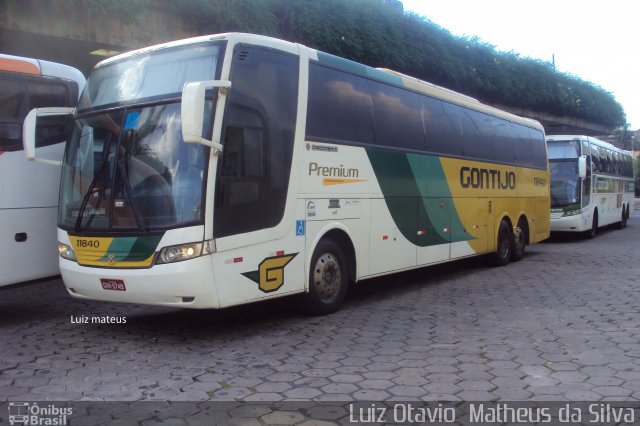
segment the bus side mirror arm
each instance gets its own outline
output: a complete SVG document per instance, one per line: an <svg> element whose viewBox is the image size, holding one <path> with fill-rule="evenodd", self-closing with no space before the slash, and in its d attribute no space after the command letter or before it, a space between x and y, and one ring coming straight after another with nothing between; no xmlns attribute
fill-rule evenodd
<svg viewBox="0 0 640 426"><path fill-rule="evenodd" d="M217 107L224 105L224 98L231 87L231 82L227 80L213 80L209 81L188 82L183 86L181 108L182 134L185 143L201 144L210 147L215 156L222 152L223 146L215 139L219 137L220 126L219 122L221 118L222 111ZM214 130L212 140L204 139L202 135L204 121L205 99L206 90L217 86L219 89L218 101L215 109L214 126Z"/></svg>
<svg viewBox="0 0 640 426"><path fill-rule="evenodd" d="M52 165L60 167L62 166L62 161L58 161L39 158L36 157L36 130L38 117L55 116L64 116L66 115L73 116L75 112L75 108L57 107L48 107L46 108L38 108L31 110L25 118L23 125L23 146L26 158L30 161L39 163Z"/></svg>
<svg viewBox="0 0 640 426"><path fill-rule="evenodd" d="M587 157L585 155L578 157L578 173L579 177L583 179L587 177Z"/></svg>

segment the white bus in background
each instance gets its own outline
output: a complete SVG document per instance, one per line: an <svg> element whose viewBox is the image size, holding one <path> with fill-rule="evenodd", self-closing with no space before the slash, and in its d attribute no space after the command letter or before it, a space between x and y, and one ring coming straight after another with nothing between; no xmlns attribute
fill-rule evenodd
<svg viewBox="0 0 640 426"><path fill-rule="evenodd" d="M620 149L611 144L592 137L576 135L555 135L546 137L548 147L551 193L551 231L584 232L589 239L595 237L598 228L616 223L619 229L625 228L634 200L634 186L632 153Z"/></svg>
<svg viewBox="0 0 640 426"><path fill-rule="evenodd" d="M56 224L60 171L58 167L49 167L29 161L25 158L22 141L23 123L25 117L30 110L37 107L62 107L75 106L86 79L79 70L62 64L10 55L0 54L0 254L0 286L12 284L59 274L57 253ZM61 161L68 129L64 122L57 118L52 120L39 130L36 144L38 157L54 161Z"/></svg>

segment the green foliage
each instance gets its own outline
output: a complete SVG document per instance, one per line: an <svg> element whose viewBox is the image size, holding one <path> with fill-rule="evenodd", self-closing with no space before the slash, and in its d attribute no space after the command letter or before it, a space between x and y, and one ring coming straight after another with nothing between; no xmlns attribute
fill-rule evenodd
<svg viewBox="0 0 640 426"><path fill-rule="evenodd" d="M273 36L300 43L372 66L390 68L477 98L484 102L545 112L555 115L573 117L615 128L625 124L626 118L623 109L610 93L598 86L574 76L557 72L548 63L520 56L512 52L499 52L492 46L474 38L456 37L423 17L410 13L403 13L379 0L153 0L187 16L197 25L201 33L217 33L231 31L240 31ZM118 0L101 0L114 3Z"/></svg>
<svg viewBox="0 0 640 426"><path fill-rule="evenodd" d="M271 36L279 36L278 26L274 13L277 1L273 0L164 0L163 2L181 14L186 16L196 24L202 33L246 32Z"/></svg>
<svg viewBox="0 0 640 426"><path fill-rule="evenodd" d="M599 87L571 75L558 73L546 63L528 58L523 58L516 54L496 51L494 47L478 40L453 36L447 31L424 18L410 13L403 14L397 13L379 0L280 0L280 10L286 10L286 14L275 13L285 23L280 28L280 36L295 41L369 65L387 67L475 97L485 102L542 111L557 115L575 117L612 127L622 126L626 121L623 109L610 93Z"/></svg>
<svg viewBox="0 0 640 426"><path fill-rule="evenodd" d="M125 1L119 0L49 0L49 7L54 7L57 5L68 10L86 9L100 16L114 17L125 22L134 22L144 11L145 4L144 0L129 0Z"/></svg>

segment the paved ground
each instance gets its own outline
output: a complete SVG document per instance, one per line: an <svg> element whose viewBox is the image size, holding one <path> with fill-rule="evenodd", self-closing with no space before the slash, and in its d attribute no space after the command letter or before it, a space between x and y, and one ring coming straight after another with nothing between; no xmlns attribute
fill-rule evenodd
<svg viewBox="0 0 640 426"><path fill-rule="evenodd" d="M489 268L479 258L365 282L350 296L342 311L328 317L309 318L297 313L291 299L221 311L194 311L76 301L67 296L60 279L0 291L0 401L49 400L163 400L186 401L217 400L271 401L294 400L316 401L383 400L613 400L640 399L640 219L633 217L627 230L605 230L594 240L587 241L571 236L529 247L524 261L501 268ZM71 322L82 315L126 317L126 324L90 325Z"/></svg>

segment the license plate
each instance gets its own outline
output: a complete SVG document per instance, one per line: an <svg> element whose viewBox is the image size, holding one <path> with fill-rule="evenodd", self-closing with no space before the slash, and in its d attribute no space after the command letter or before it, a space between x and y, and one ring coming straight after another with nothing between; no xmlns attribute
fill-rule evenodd
<svg viewBox="0 0 640 426"><path fill-rule="evenodd" d="M126 291L126 287L124 281L120 279L106 279L102 278L100 279L102 287L105 290L122 291Z"/></svg>

